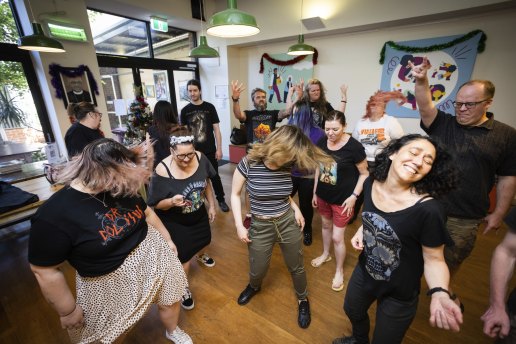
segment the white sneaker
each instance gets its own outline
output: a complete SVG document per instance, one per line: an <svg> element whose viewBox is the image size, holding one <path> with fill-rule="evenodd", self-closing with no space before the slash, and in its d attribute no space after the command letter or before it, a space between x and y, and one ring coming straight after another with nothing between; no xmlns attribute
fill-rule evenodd
<svg viewBox="0 0 516 344"><path fill-rule="evenodd" d="M170 340L176 344L193 344L193 342L190 336L185 332L178 327L180 326L176 326L176 328L171 334L166 330L165 334L166 338Z"/></svg>
<svg viewBox="0 0 516 344"><path fill-rule="evenodd" d="M195 304L191 293L189 289L190 288L186 288L186 293L182 297L181 305L183 309L187 310L191 310L194 308Z"/></svg>

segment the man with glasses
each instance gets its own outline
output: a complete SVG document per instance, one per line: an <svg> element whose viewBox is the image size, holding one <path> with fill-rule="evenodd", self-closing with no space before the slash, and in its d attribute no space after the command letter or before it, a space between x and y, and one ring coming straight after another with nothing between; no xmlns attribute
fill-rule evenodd
<svg viewBox="0 0 516 344"><path fill-rule="evenodd" d="M446 196L443 201L448 216L447 227L455 245L445 248L445 258L452 275L456 273L461 264L470 254L474 246L479 225L484 222L484 234L500 226L514 196L516 185L516 130L510 126L495 120L492 113L487 111L492 104L495 91L493 83L487 80L471 80L460 87L453 103L455 108L455 116L437 109L432 101L427 74L431 66L426 56L418 66L409 61L409 66L415 79L415 96L421 118L421 128L431 136L441 141L454 156L461 180L458 188ZM489 193L495 183L496 175L498 179L496 186L497 198L495 210L488 215L489 203Z"/></svg>

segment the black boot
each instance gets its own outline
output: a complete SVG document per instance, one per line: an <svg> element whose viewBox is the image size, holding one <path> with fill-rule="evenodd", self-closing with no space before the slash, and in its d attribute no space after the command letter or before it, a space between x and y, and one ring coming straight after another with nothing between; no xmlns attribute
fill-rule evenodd
<svg viewBox="0 0 516 344"><path fill-rule="evenodd" d="M309 327L311 320L311 316L309 303L308 298L304 300L300 301L298 307L298 325L302 328L304 329Z"/></svg>
<svg viewBox="0 0 516 344"><path fill-rule="evenodd" d="M255 289L253 288L249 285L247 285L243 292L240 295L237 302L238 302L239 305L244 305L248 303L254 295L260 291L260 289Z"/></svg>

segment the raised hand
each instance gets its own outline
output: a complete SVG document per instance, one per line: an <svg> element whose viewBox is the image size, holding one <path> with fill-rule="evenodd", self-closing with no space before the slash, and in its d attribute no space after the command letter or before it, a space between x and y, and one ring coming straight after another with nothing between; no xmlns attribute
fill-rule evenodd
<svg viewBox="0 0 516 344"><path fill-rule="evenodd" d="M432 67L426 55L423 59L422 63L418 65L414 65L412 61L408 61L408 67L412 68L411 69L411 74L416 80L426 79L427 75L427 71Z"/></svg>
<svg viewBox="0 0 516 344"><path fill-rule="evenodd" d="M245 90L245 86L241 83L239 84L238 80L233 80L232 82L231 80L232 98L234 99L238 99L240 96L241 92Z"/></svg>

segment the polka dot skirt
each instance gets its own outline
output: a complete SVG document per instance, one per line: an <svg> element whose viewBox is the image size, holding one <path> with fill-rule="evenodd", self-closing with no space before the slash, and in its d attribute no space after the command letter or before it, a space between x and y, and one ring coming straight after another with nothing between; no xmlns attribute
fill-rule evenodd
<svg viewBox="0 0 516 344"><path fill-rule="evenodd" d="M171 305L179 301L184 294L188 285L187 278L177 257L154 227L149 226L147 237L140 244L125 260L123 264L116 270L106 275L98 277L82 277L76 274L77 303L84 309L85 326L78 330L68 330L72 343L90 343L96 341L102 343L111 343L123 333L129 330L137 321L143 317L152 304L165 305Z"/></svg>

